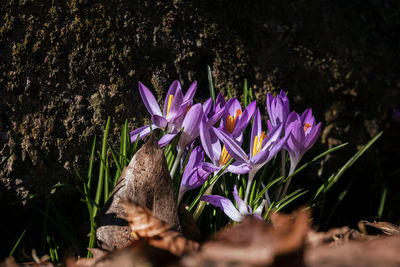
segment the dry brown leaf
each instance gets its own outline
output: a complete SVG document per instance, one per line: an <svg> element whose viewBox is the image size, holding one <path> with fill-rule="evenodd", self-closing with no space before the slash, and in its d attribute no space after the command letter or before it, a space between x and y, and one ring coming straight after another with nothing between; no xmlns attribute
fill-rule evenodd
<svg viewBox="0 0 400 267"><path fill-rule="evenodd" d="M378 239L369 241L350 241L340 246L335 246L323 245L306 249L304 260L307 266L313 267L328 266L334 267L337 266L367 266L371 267L380 266L400 266L400 237L396 236L391 237L382 237Z"/></svg>
<svg viewBox="0 0 400 267"><path fill-rule="evenodd" d="M393 235L399 235L400 233L400 227L388 222L370 222L363 220L359 222L365 226L369 226L377 229L381 231L385 234L390 236Z"/></svg>
<svg viewBox="0 0 400 267"><path fill-rule="evenodd" d="M171 178L168 169L163 151L158 146L156 138L153 134L149 139L137 152L130 162L128 166L124 168L118 182L105 206L96 218L98 228L96 232L99 247L109 250L118 249L122 248L128 245L133 239L130 233L125 213L120 203L126 199L131 199L151 210L156 217L178 229L180 229L176 203Z"/></svg>
<svg viewBox="0 0 400 267"><path fill-rule="evenodd" d="M182 202L179 207L179 215L182 231L185 237L189 238L188 239L200 242L202 239L201 233L199 228L198 227L192 214L188 209L189 207L184 205Z"/></svg>
<svg viewBox="0 0 400 267"><path fill-rule="evenodd" d="M219 232L214 238L203 245L199 253L186 256L182 261L183 266L206 266L210 265L229 266L234 263L237 266L269 266L276 264L283 266L301 266L302 262L302 255L306 234L309 228L309 220L310 214L309 210L302 209L290 215L275 214L272 220L274 225L268 225L263 221L251 216L246 217L243 223L233 227L229 227Z"/></svg>
<svg viewBox="0 0 400 267"><path fill-rule="evenodd" d="M133 266L137 267L162 266L174 266L178 259L177 257L168 251L151 246L145 239L134 241L128 246L120 250L115 250L106 254L102 257L97 259L80 259L76 261L72 258L67 259L66 263L66 267L129 267Z"/></svg>
<svg viewBox="0 0 400 267"><path fill-rule="evenodd" d="M187 239L179 232L173 229L174 228L154 216L150 210L130 200L122 202L122 206L123 206L127 215L127 220L129 223L131 233L139 238L147 238L149 245L166 250L179 257L186 253L194 251L198 249L199 245L198 243Z"/></svg>

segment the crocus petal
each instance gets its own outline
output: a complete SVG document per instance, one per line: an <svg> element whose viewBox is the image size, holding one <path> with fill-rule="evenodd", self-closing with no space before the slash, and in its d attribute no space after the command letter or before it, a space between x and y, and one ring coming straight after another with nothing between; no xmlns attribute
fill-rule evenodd
<svg viewBox="0 0 400 267"><path fill-rule="evenodd" d="M200 198L200 200L205 201L217 207L221 208L226 215L234 221L239 222L241 221L242 217L238 210L237 210L232 202L228 199L221 196L215 195L205 195Z"/></svg>
<svg viewBox="0 0 400 267"><path fill-rule="evenodd" d="M262 130L260 109L259 111L258 107L254 118L253 123L251 134L250 146L250 157L252 157L253 152L252 154L254 144L254 140L257 135L259 139L260 138Z"/></svg>
<svg viewBox="0 0 400 267"><path fill-rule="evenodd" d="M181 90L177 90L174 96L169 110L168 115L166 115L167 120L171 121L175 120L179 117L184 116L188 106L188 104L183 104L183 94Z"/></svg>
<svg viewBox="0 0 400 267"><path fill-rule="evenodd" d="M215 128L212 128L214 132L218 137L224 144L229 154L234 158L239 161L244 162L248 162L248 158L246 154L238 144L230 137L225 133L222 131Z"/></svg>
<svg viewBox="0 0 400 267"><path fill-rule="evenodd" d="M180 202L184 194L189 190L195 189L195 188L199 187L204 184L206 180L207 180L210 173L209 172L205 172L202 170L198 168L195 168L189 171L188 172L186 168L185 171L182 177L182 179L178 196L178 202Z"/></svg>
<svg viewBox="0 0 400 267"><path fill-rule="evenodd" d="M184 130L179 141L179 146L182 147L186 146L189 143L199 136L200 126L202 119L203 121L203 116L202 105L199 103L190 108L183 121L182 126Z"/></svg>
<svg viewBox="0 0 400 267"><path fill-rule="evenodd" d="M321 128L321 122L316 125L317 126L312 127L311 131L308 134L305 139L303 147L304 146L307 150L309 149L314 145L320 134Z"/></svg>
<svg viewBox="0 0 400 267"><path fill-rule="evenodd" d="M197 86L197 81L194 81L189 88L184 97L184 101L189 101L191 106L193 98L196 92Z"/></svg>
<svg viewBox="0 0 400 267"><path fill-rule="evenodd" d="M273 127L271 123L270 120L267 120L267 125L268 131L270 131L274 128Z"/></svg>
<svg viewBox="0 0 400 267"><path fill-rule="evenodd" d="M203 113L207 116L211 111L213 104L212 98L211 97L207 99L203 104Z"/></svg>
<svg viewBox="0 0 400 267"><path fill-rule="evenodd" d="M168 133L166 134L162 137L161 138L158 142L159 147L163 147L169 143L177 134L178 133L174 133L168 134Z"/></svg>
<svg viewBox="0 0 400 267"><path fill-rule="evenodd" d="M257 108L256 102L255 100L249 104L245 109L243 112L243 113L240 118L239 117L232 135L235 136L243 132L243 131L247 126L250 122L253 117L255 112Z"/></svg>
<svg viewBox="0 0 400 267"><path fill-rule="evenodd" d="M230 115L234 117L236 114L237 110L242 110L240 102L235 98L231 98L226 104L226 108L227 115Z"/></svg>
<svg viewBox="0 0 400 267"><path fill-rule="evenodd" d="M185 168L185 172L187 170L191 170L199 167L200 163L204 160L204 152L201 148L201 147L198 146L194 148L193 149L190 155Z"/></svg>
<svg viewBox="0 0 400 267"><path fill-rule="evenodd" d="M289 135L285 135L283 138L276 143L273 144L272 147L268 148L269 152L268 156L263 164L264 164L272 159L283 147L287 142Z"/></svg>
<svg viewBox="0 0 400 267"><path fill-rule="evenodd" d="M210 135L210 130L206 127L203 120L200 125L200 138L202 146L205 152L214 164L219 160L219 157L221 152L221 148L220 143L215 134Z"/></svg>
<svg viewBox="0 0 400 267"><path fill-rule="evenodd" d="M278 94L275 98L269 93L267 93L267 98L266 102L269 118L271 125L275 127L278 123L282 123L285 124L285 122L289 114L290 109L289 106L289 101L284 91L282 90L281 90L279 96Z"/></svg>
<svg viewBox="0 0 400 267"><path fill-rule="evenodd" d="M245 174L249 172L250 172L251 168L249 164L248 163L244 163L239 161L235 161L229 165L226 169L228 172L236 174Z"/></svg>
<svg viewBox="0 0 400 267"><path fill-rule="evenodd" d="M266 138L264 138L262 145L261 150L266 150L277 141L280 137L283 129L283 125L281 124L280 124L276 127L272 128L272 129L268 134Z"/></svg>
<svg viewBox="0 0 400 267"><path fill-rule="evenodd" d="M218 167L217 167L213 164L209 162L202 162L200 168L207 172L211 173L219 170L220 169L222 168Z"/></svg>
<svg viewBox="0 0 400 267"><path fill-rule="evenodd" d="M140 133L140 137L139 138L141 139L146 136L151 132L150 126L148 125L146 125L134 130L135 131L130 132L130 137L131 143L137 142L136 141L137 137ZM159 128L159 127L153 124L151 126L152 130Z"/></svg>
<svg viewBox="0 0 400 267"><path fill-rule="evenodd" d="M218 110L209 118L208 119L206 123L207 127L209 128L213 126L222 116L224 111L224 108L221 108Z"/></svg>
<svg viewBox="0 0 400 267"><path fill-rule="evenodd" d="M165 101L164 104L163 113L165 117L167 114L168 104L170 95L171 95L175 98L176 93L177 91L181 91L181 85L179 81L177 80L175 80L171 85L166 95Z"/></svg>
<svg viewBox="0 0 400 267"><path fill-rule="evenodd" d="M188 174L182 176L182 179L180 189L182 195L184 194L183 193L189 190L199 187L204 184L207 179L208 179L209 173L205 172L200 169L197 168L187 172Z"/></svg>
<svg viewBox="0 0 400 267"><path fill-rule="evenodd" d="M215 102L216 110L218 107L222 107L225 106L226 103L224 97L219 93L216 98Z"/></svg>
<svg viewBox="0 0 400 267"><path fill-rule="evenodd" d="M259 152L255 155L255 156L250 159L250 163L254 165L257 165L263 163L265 161L266 164L266 160L269 154L269 151L261 151Z"/></svg>
<svg viewBox="0 0 400 267"><path fill-rule="evenodd" d="M249 213L248 210L246 203L240 198L235 184L234 188L233 195L235 199L235 201L238 207L240 214L244 215Z"/></svg>
<svg viewBox="0 0 400 267"><path fill-rule="evenodd" d="M165 128L167 126L168 122L164 117L157 115L152 115L151 118L151 120L153 124L159 126L157 127Z"/></svg>
<svg viewBox="0 0 400 267"><path fill-rule="evenodd" d="M257 215L261 216L264 206L266 202L265 198L256 209L257 210L254 210L253 214L256 215Z"/></svg>
<svg viewBox="0 0 400 267"><path fill-rule="evenodd" d="M313 109L309 108L307 109L302 113L301 118L300 116L302 122L305 123L303 122L308 122L313 120L312 111L312 110Z"/></svg>
<svg viewBox="0 0 400 267"><path fill-rule="evenodd" d="M151 115L157 115L162 116L162 114L159 106L155 98L151 92L145 85L140 82L139 83L139 92L143 101L144 104Z"/></svg>

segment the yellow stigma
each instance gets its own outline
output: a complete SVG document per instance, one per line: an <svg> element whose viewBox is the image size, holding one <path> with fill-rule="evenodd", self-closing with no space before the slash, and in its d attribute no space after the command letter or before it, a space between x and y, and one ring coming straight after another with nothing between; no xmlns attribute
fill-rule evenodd
<svg viewBox="0 0 400 267"><path fill-rule="evenodd" d="M167 115L166 113L167 117L173 100L173 95L171 95L173 94L169 95L167 109Z"/></svg>
<svg viewBox="0 0 400 267"><path fill-rule="evenodd" d="M233 132L235 125L237 117L242 114L242 111L239 109L238 109L234 117L230 115L227 116L226 125L227 130L231 133Z"/></svg>
<svg viewBox="0 0 400 267"><path fill-rule="evenodd" d="M304 127L304 131L305 133L310 126L311 128L311 124L307 123L305 123Z"/></svg>
<svg viewBox="0 0 400 267"><path fill-rule="evenodd" d="M219 165L221 166L226 164L229 160L230 159L230 155L226 149L225 144L222 149L219 161Z"/></svg>
<svg viewBox="0 0 400 267"><path fill-rule="evenodd" d="M262 144L263 141L266 136L265 134L265 130L264 132L263 130L259 138L258 134L256 137L255 135L253 146L252 156L254 157L258 152L260 152Z"/></svg>

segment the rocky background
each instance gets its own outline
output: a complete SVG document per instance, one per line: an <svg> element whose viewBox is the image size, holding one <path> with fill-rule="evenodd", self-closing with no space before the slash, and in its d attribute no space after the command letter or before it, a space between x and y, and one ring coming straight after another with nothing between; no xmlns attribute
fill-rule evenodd
<svg viewBox="0 0 400 267"><path fill-rule="evenodd" d="M0 11L0 163L4 163L0 171L0 200L3 206L34 193L41 193L57 182L79 184L71 168L75 165L83 174L87 168L90 145L96 134L99 145L108 115L112 117L111 143L118 147L118 138L121 124L128 118L130 130L141 125L148 116L138 93L137 82L141 81L157 94L161 102L172 80L179 79L185 91L194 79L200 83L196 96L200 100L208 96L207 64L212 68L216 89L225 95L229 86L235 96L241 95L245 77L253 89L259 105L264 108L266 91L278 92L281 88L288 92L292 108L300 112L311 106L324 128L321 140L309 157L343 142L350 142L350 146L326 160L324 164L310 169L307 182L317 182L345 163L358 148L382 129L386 132L371 152L350 170L338 188L352 182L347 198L335 223L348 223L345 218L350 214L353 221L375 215L382 190L388 187L387 219L398 220L399 195L398 190L399 168L395 166L400 150L398 139L399 127L393 116L394 108L400 108L400 6L397 0L305 1L272 1L210 0L196 1L114 0L100 1L78 0L55 1L21 0L3 0Z"/></svg>

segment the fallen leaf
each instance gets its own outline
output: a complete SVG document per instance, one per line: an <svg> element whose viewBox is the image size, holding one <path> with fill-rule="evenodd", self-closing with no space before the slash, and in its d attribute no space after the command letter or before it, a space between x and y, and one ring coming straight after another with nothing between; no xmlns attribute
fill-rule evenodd
<svg viewBox="0 0 400 267"><path fill-rule="evenodd" d="M263 221L253 216L247 216L243 222L237 226L229 227L221 231L211 240L202 245L201 250L196 254L192 254L183 258L182 263L185 266L207 266L211 265L224 266L231 266L233 263L236 266L270 266L274 264L282 266L302 266L302 261L303 249L307 232L309 228L309 220L310 214L309 210L302 209L290 215L275 214L271 219L273 223L268 225Z"/></svg>
<svg viewBox="0 0 400 267"><path fill-rule="evenodd" d="M126 213L131 233L139 239L146 238L149 244L155 247L166 250L179 257L190 252L198 250L199 244L196 242L189 240L179 232L173 229L173 227L155 217L152 212L148 209L131 200L128 200L122 203Z"/></svg>
<svg viewBox="0 0 400 267"><path fill-rule="evenodd" d="M70 258L66 261L66 267L122 267L126 266L128 267L133 266L137 267L162 266L175 266L178 259L176 256L165 250L157 248L149 244L146 239L132 241L128 246L122 249L110 252L98 259L79 259L77 262Z"/></svg>
<svg viewBox="0 0 400 267"><path fill-rule="evenodd" d="M180 223L184 236L191 240L198 241L199 243L202 239L201 233L199 228L198 227L192 214L188 209L189 207L181 203L179 207L179 213Z"/></svg>
<svg viewBox="0 0 400 267"><path fill-rule="evenodd" d="M332 267L339 266L343 267L346 266L366 266L370 267L387 266L400 266L400 237L396 236L391 237L382 237L378 239L367 241L350 241L339 246L335 246L323 245L306 249L304 259L305 265L311 267L316 266L328 266Z"/></svg>
<svg viewBox="0 0 400 267"><path fill-rule="evenodd" d="M119 249L128 245L133 239L130 233L125 213L121 205L122 200L131 199L148 208L158 218L179 230L180 226L177 212L177 208L171 179L163 151L159 148L154 133L145 144L140 148L132 159L127 167L125 167L119 179L117 184L105 206L96 218L96 222L98 226L96 233L99 247L108 250Z"/></svg>
<svg viewBox="0 0 400 267"><path fill-rule="evenodd" d="M385 234L390 236L395 235L399 235L400 233L400 227L388 222L370 222L363 220L359 222L363 224L363 225L372 227L377 229L381 231Z"/></svg>

